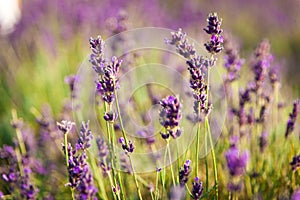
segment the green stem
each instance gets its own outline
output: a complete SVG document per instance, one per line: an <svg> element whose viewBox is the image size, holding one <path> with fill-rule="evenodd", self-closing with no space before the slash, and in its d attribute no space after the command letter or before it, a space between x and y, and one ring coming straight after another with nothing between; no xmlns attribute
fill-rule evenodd
<svg viewBox="0 0 300 200"><path fill-rule="evenodd" d="M196 164L195 177L198 177L199 159L199 152L200 136L200 122L198 122L197 134L196 138L197 136L196 141ZM208 178L207 176L206 178ZM199 106L199 103L198 104ZM199 108L198 109L199 111Z"/></svg>
<svg viewBox="0 0 300 200"><path fill-rule="evenodd" d="M143 199L141 193L138 182L137 178L133 165L132 160L130 156L128 156L129 158L133 173L135 183L136 187L139 197L140 200L142 200Z"/></svg>
<svg viewBox="0 0 300 200"><path fill-rule="evenodd" d="M97 183L98 187L100 190L101 191L100 196L101 198L106 200L108 199L105 189L104 185L103 180L100 176L101 173L99 167L97 167L97 164L95 160L92 156L90 152L88 150L88 152L90 159L91 166L93 170L95 179Z"/></svg>
<svg viewBox="0 0 300 200"><path fill-rule="evenodd" d="M167 140L167 149L169 157L169 159L171 174L174 187L176 185L174 173L172 165L171 154L170 149L169 140Z"/></svg>
<svg viewBox="0 0 300 200"><path fill-rule="evenodd" d="M118 184L116 180L115 165L115 155L114 146L114 142L111 131L111 127L110 123L106 121L106 130L108 135L109 147L110 151L109 151L112 168L111 166L112 174L113 184L111 180L110 181L112 185L114 185L114 187L117 187L117 185L121 185L120 183ZM105 112L110 112L111 108L111 106L105 102L104 104L104 108ZM112 193L114 198L120 199L119 194L113 192L113 186L112 188ZM120 190L122 193L121 189Z"/></svg>
<svg viewBox="0 0 300 200"><path fill-rule="evenodd" d="M21 155L25 156L23 155L26 155L26 149L22 134L19 128L17 126L16 129L16 133L17 139L19 143L21 154ZM16 110L14 108L12 111L12 122L16 122L17 123L19 119L18 119Z"/></svg>
<svg viewBox="0 0 300 200"><path fill-rule="evenodd" d="M212 156L213 162L213 166L215 181L215 185L216 199L218 199L218 181L217 166L215 154L214 150L214 146L211 133L210 129L209 120L208 122L208 117L206 117L205 120L206 126L207 124L207 129L210 143Z"/></svg>
<svg viewBox="0 0 300 200"><path fill-rule="evenodd" d="M155 185L156 183L155 188L155 200L159 198L159 194L158 185L159 173L157 170L156 175L156 181Z"/></svg>
<svg viewBox="0 0 300 200"><path fill-rule="evenodd" d="M208 156L207 141L207 130L206 132L207 126L205 122L204 126L204 130L205 134L204 140L205 156L205 160L206 176L206 192L208 192L209 186L209 174L208 169L209 171L208 164L208 159L207 154Z"/></svg>

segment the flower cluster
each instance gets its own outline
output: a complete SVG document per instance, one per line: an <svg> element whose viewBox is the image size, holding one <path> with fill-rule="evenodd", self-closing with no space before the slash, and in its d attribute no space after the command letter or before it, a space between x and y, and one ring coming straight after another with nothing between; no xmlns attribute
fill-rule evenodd
<svg viewBox="0 0 300 200"><path fill-rule="evenodd" d="M134 150L134 146L132 142L130 141L129 140L127 144L125 140L123 137L121 137L119 138L119 142L122 146L122 148L125 152L132 153Z"/></svg>
<svg viewBox="0 0 300 200"><path fill-rule="evenodd" d="M191 165L191 160L186 160L186 162L185 162L183 167L180 168L179 173L179 181L181 187L182 185L182 187L188 182L189 176L191 172L190 163Z"/></svg>
<svg viewBox="0 0 300 200"><path fill-rule="evenodd" d="M291 166L293 171L296 171L300 166L300 155L297 155L296 157L295 155L290 163Z"/></svg>
<svg viewBox="0 0 300 200"><path fill-rule="evenodd" d="M254 58L252 62L252 71L254 72L255 78L255 86L254 90L255 92L260 90L262 86L263 82L268 74L267 70L270 66L271 63L273 59L273 57L270 53L270 44L268 40L263 40L259 45L256 50L254 54Z"/></svg>
<svg viewBox="0 0 300 200"><path fill-rule="evenodd" d="M203 190L204 190L202 184L203 183L199 181L201 180L197 177L194 179L192 191L193 199L199 200L202 196Z"/></svg>
<svg viewBox="0 0 300 200"><path fill-rule="evenodd" d="M210 113L212 106L211 104L206 101L208 101L207 94L207 87L208 87L205 81L205 74L203 73L203 69L205 69L210 65L207 60L202 57L197 56L199 57L195 58L194 58L189 61L187 61L188 67L189 65L188 69L190 73L190 87L192 88L193 92L193 96L195 100L194 110L197 115L202 114L207 115ZM198 118L200 117L199 115Z"/></svg>
<svg viewBox="0 0 300 200"><path fill-rule="evenodd" d="M96 87L97 91L101 96L104 101L110 104L114 101L115 96L115 92L119 87L118 78L118 74L122 61L113 56L110 62L107 62L104 58L104 42L101 37L102 36L98 36L96 39L90 38L90 45L92 52L90 56L90 62L93 66L93 68L98 75L99 75L99 79L96 83Z"/></svg>
<svg viewBox="0 0 300 200"><path fill-rule="evenodd" d="M89 121L87 122L82 122L82 124L81 126L78 140L76 144L76 150L83 149L81 150L85 150L88 149L91 145L91 141L93 138L93 136L91 130L89 130Z"/></svg>
<svg viewBox="0 0 300 200"><path fill-rule="evenodd" d="M68 163L67 165L69 177L69 182L65 185L77 190L77 197L80 199L94 199L97 190L93 183L92 173L89 167L87 160L87 149L91 146L90 142L93 137L91 132L89 129L89 123L82 122L80 130L79 138L76 144L75 150L70 143L66 144L69 146L65 147L63 144L63 152L66 152L64 148L67 148L68 159ZM62 126L59 123L58 126ZM64 129L61 130L64 131Z"/></svg>
<svg viewBox="0 0 300 200"><path fill-rule="evenodd" d="M119 71L120 65L121 67L122 60L118 60L116 57L112 57L111 60L111 62L105 64L105 66L103 69L103 74L100 76L98 81L96 82L97 86L96 85L97 92L101 95L103 100L108 103L112 103L115 99L115 92L119 87L118 79L117 76Z"/></svg>
<svg viewBox="0 0 300 200"><path fill-rule="evenodd" d="M249 154L248 151L246 151L242 153L240 151L237 147L237 143L239 139L238 137L232 137L231 140L231 145L229 149L226 153L225 155L227 163L227 168L228 166L230 176L234 179L231 180L228 185L228 189L231 191L240 191L242 187L242 182L237 181L233 178L239 178L245 174L245 172L249 158Z"/></svg>
<svg viewBox="0 0 300 200"><path fill-rule="evenodd" d="M173 45L175 46L178 53L188 59L190 59L194 57L196 53L196 51L194 45L189 43L187 38L187 34L183 32L181 28L179 28L177 32L171 32L171 39L167 39L165 40L167 44Z"/></svg>
<svg viewBox="0 0 300 200"><path fill-rule="evenodd" d="M110 171L111 167L111 166L107 164L106 160L108 156L109 152L109 150L106 143L103 138L97 137L96 142L98 150L98 154L100 161L99 165L101 168L103 172L103 175L106 176L108 171Z"/></svg>
<svg viewBox="0 0 300 200"><path fill-rule="evenodd" d="M12 193L16 193L16 191L19 191L20 195L21 195L22 199L30 199L28 200L36 199L36 196L38 191L34 186L32 182L30 177L32 172L29 161L25 156L21 156L22 168L20 168L19 163L16 152L15 152L14 148L10 146L4 145L0 150L0 156L1 160L8 160L6 161L10 164L9 165L8 169L3 172L2 173L2 179L9 184Z"/></svg>
<svg viewBox="0 0 300 200"><path fill-rule="evenodd" d="M294 101L293 105L293 109L289 116L289 117L286 128L285 137L289 137L287 136L292 132L293 132L297 118L298 115L300 110L300 99L299 99L295 101Z"/></svg>
<svg viewBox="0 0 300 200"><path fill-rule="evenodd" d="M159 118L160 124L165 128L166 132L167 133L162 133L162 137L165 139L171 136L175 139L181 135L181 131L179 127L179 124L182 117L181 110L182 105L180 103L177 97L170 95L160 101L161 109L160 108Z"/></svg>
<svg viewBox="0 0 300 200"><path fill-rule="evenodd" d="M75 123L70 121L63 120L59 123L58 121L57 124L57 128L65 134L69 133L70 132L72 128Z"/></svg>
<svg viewBox="0 0 300 200"><path fill-rule="evenodd" d="M219 19L217 13L210 13L207 20L208 24L206 28L204 28L204 31L211 36L210 39L210 41L204 44L206 48L206 49L209 53L214 54L221 52L223 48L223 36L220 34L224 31L221 29L222 19Z"/></svg>
<svg viewBox="0 0 300 200"><path fill-rule="evenodd" d="M224 56L225 63L224 61L224 66L227 72L227 74L224 81L225 83L232 82L238 79L239 77L239 72L244 62L244 59L241 59L238 54L237 49L236 51L234 47L233 49L233 45L231 41L227 38L224 40L225 58Z"/></svg>

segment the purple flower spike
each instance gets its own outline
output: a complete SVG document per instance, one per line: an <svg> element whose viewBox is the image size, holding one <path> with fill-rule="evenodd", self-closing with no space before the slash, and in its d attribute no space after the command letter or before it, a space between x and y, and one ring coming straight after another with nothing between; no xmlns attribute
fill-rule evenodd
<svg viewBox="0 0 300 200"><path fill-rule="evenodd" d="M300 198L300 188L298 188L295 192L294 190L293 196L292 194L291 200L299 200Z"/></svg>
<svg viewBox="0 0 300 200"><path fill-rule="evenodd" d="M296 171L300 166L300 155L296 155L298 156L294 156L292 160L292 162L290 162L290 164L292 168L293 171Z"/></svg>
<svg viewBox="0 0 300 200"><path fill-rule="evenodd" d="M230 148L226 153L226 155L227 165L231 176L240 176L244 174L245 172L249 157L249 153L247 151L243 153L239 153L241 152L237 149L236 145L234 145L230 147Z"/></svg>
<svg viewBox="0 0 300 200"><path fill-rule="evenodd" d="M119 88L118 78L117 77L119 71L120 65L121 67L122 60L118 60L116 57L112 57L111 61L110 63L106 63L105 67L103 69L103 76L102 74L97 82L97 88L96 88L98 92L102 97L103 100L108 103L112 103L114 101L115 97L115 90Z"/></svg>
<svg viewBox="0 0 300 200"><path fill-rule="evenodd" d="M181 111L181 107L182 107L177 97L171 95L161 100L160 103L161 107L159 116L160 116L159 120L161 125L167 130L167 133L162 134L163 139L164 138L168 138L168 134L172 136L174 139L180 135L180 131L179 124L182 117Z"/></svg>
<svg viewBox="0 0 300 200"><path fill-rule="evenodd" d="M80 129L80 131L79 138L76 145L76 150L82 149L84 150L88 149L91 145L91 141L93 137L91 130L89 130L89 121L85 123L83 121Z"/></svg>
<svg viewBox="0 0 300 200"><path fill-rule="evenodd" d="M63 132L65 134L67 134L72 128L74 124L75 126L75 123L74 122L62 120L61 123L57 122L57 126L59 130Z"/></svg>
<svg viewBox="0 0 300 200"><path fill-rule="evenodd" d="M125 139L122 137L119 138L119 142L122 146L122 148L125 152L132 153L134 150L134 146L132 142L130 141L128 141L128 144L126 144Z"/></svg>
<svg viewBox="0 0 300 200"><path fill-rule="evenodd" d="M293 109L288 120L286 128L285 137L288 137L289 134L292 133L295 127L295 125L297 118L298 115L300 110L300 99L299 99L295 101L294 101L293 105Z"/></svg>
<svg viewBox="0 0 300 200"><path fill-rule="evenodd" d="M105 64L104 53L104 42L101 37L102 36L98 36L98 37L94 39L95 38L90 38L89 43L90 41L90 47L92 52L90 56L89 62L93 65L93 69L94 69L96 73L101 74L103 74L104 70L103 69Z"/></svg>
<svg viewBox="0 0 300 200"><path fill-rule="evenodd" d="M203 191L202 182L200 182L200 180L197 176L194 180L193 185L192 192L193 196L193 199L196 199L197 200L201 198Z"/></svg>
<svg viewBox="0 0 300 200"><path fill-rule="evenodd" d="M190 168L191 160L186 160L186 162L185 162L183 167L180 168L179 174L179 178L180 186L183 187L188 181L191 170Z"/></svg>
<svg viewBox="0 0 300 200"><path fill-rule="evenodd" d="M219 19L217 13L210 13L207 20L208 24L206 28L204 28L204 30L207 34L211 35L210 41L204 44L204 45L209 53L214 54L221 52L223 50L223 46L224 40L222 35L219 35L224 31L221 29L222 19Z"/></svg>

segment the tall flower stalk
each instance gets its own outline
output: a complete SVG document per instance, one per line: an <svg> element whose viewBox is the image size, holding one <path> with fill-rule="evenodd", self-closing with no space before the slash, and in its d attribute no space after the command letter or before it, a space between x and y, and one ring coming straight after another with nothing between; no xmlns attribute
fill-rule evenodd
<svg viewBox="0 0 300 200"><path fill-rule="evenodd" d="M111 62L107 62L104 58L104 42L99 35L96 39L90 38L90 44L92 52L90 56L90 62L93 66L93 68L98 75L97 88L98 93L100 94L104 103L105 110L104 119L106 123L108 135L111 147L112 154L111 158L112 164L112 170L114 178L117 176L119 184L117 184L115 180L115 187L112 191L118 195L118 186L120 189L122 199L125 199L125 195L123 189L120 172L116 173L113 169L118 162L114 159L116 158L115 145L116 138L114 130L114 123L118 116L120 124L123 138L118 141L122 141L122 147L125 151L129 157L138 194L140 199L142 199L141 193L132 161L130 155L133 151L134 148L132 142L128 140L126 134L123 123L121 115L119 103L117 93L117 89L119 89L119 84L118 75L122 61L114 56L111 58ZM114 102L117 109L117 114L113 113L112 107Z"/></svg>

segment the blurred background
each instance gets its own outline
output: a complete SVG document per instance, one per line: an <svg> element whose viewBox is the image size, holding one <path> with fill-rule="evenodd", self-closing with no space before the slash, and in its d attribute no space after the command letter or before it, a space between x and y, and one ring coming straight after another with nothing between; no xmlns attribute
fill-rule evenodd
<svg viewBox="0 0 300 200"><path fill-rule="evenodd" d="M223 28L226 33L230 33L239 44L241 57L248 58L261 40L266 37L270 40L272 51L277 62L281 65L283 83L291 89L294 97L299 96L300 86L299 70L300 56L300 0L266 0L262 2L258 0L248 1L241 0L223 1L217 0L201 1L191 0L181 1L167 0L163 1L155 0L140 1L136 0L129 1L119 0L25 0L0 0L0 132L0 143L11 143L11 138L14 133L10 127L11 109L16 108L20 116L29 121L35 121L33 111L40 108L46 103L50 105L55 116L61 111L62 103L69 95L69 86L64 83L64 77L70 74L75 74L78 66L87 56L89 52L89 37L101 34L104 39L119 32L133 28L149 26L170 28L174 29L183 28L191 37L196 39L204 33L202 29L205 25L205 20L209 12L218 12L219 16L223 18Z"/></svg>

